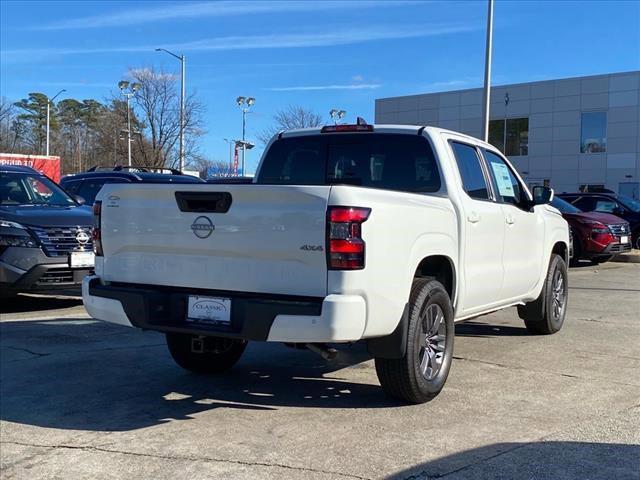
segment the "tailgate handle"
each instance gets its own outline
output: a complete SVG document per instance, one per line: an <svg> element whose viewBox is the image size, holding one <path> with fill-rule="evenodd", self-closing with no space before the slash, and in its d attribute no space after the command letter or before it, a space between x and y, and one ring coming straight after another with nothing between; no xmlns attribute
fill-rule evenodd
<svg viewBox="0 0 640 480"><path fill-rule="evenodd" d="M230 208L232 201L232 197L230 193L226 192L175 192L176 201L180 211L185 212L220 213L226 213Z"/></svg>

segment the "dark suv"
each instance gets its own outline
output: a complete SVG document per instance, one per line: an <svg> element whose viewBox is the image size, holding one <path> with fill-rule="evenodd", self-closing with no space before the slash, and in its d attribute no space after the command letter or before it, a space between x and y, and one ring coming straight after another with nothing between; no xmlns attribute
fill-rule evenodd
<svg viewBox="0 0 640 480"><path fill-rule="evenodd" d="M584 212L596 212L612 214L625 220L630 224L633 247L640 250L640 201L634 199L620 194L601 192L603 193L568 193L558 194L557 196L574 205Z"/></svg>
<svg viewBox="0 0 640 480"><path fill-rule="evenodd" d="M0 165L0 296L7 297L26 291L79 286L84 276L92 271L94 264L91 233L92 219L91 209L69 195L54 182L47 177L29 167Z"/></svg>
<svg viewBox="0 0 640 480"><path fill-rule="evenodd" d="M68 175L61 179L60 185L72 195L78 195L84 199L88 205L92 205L99 191L105 183L203 183L203 179L190 175L184 174L177 170L161 168L135 167L115 166L117 167L94 167L86 172L72 175Z"/></svg>

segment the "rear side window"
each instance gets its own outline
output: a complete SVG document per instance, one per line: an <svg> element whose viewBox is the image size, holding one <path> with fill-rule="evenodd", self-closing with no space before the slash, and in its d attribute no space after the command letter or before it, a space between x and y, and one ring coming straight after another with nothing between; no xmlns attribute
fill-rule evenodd
<svg viewBox="0 0 640 480"><path fill-rule="evenodd" d="M81 196L85 201L89 205L93 204L97 195L104 184L109 183L130 183L125 180L120 178L106 178L102 177L102 178L89 179L85 179L81 187L78 191L77 194Z"/></svg>
<svg viewBox="0 0 640 480"><path fill-rule="evenodd" d="M475 147L469 145L456 142L451 142L451 146L456 160L461 177L464 189L468 195L472 198L485 200L489 200L489 195L487 183L482 169L481 162Z"/></svg>
<svg viewBox="0 0 640 480"><path fill-rule="evenodd" d="M573 204L582 210L587 212L594 211L595 203L595 199L592 197L581 197L577 199L570 200L572 204Z"/></svg>
<svg viewBox="0 0 640 480"><path fill-rule="evenodd" d="M421 193L431 193L440 190L441 182L436 160L428 141L423 136L402 134L367 134L330 134L314 136L285 138L275 142L268 151L261 167L256 183L262 184L315 185L347 184L367 187Z"/></svg>
<svg viewBox="0 0 640 480"><path fill-rule="evenodd" d="M75 181L71 181L67 182L66 181L64 185L61 185L67 192L73 195L76 194L82 182L77 180Z"/></svg>
<svg viewBox="0 0 640 480"><path fill-rule="evenodd" d="M594 211L605 213L612 213L618 208L618 204L614 201L609 199L603 198L597 198L595 204Z"/></svg>

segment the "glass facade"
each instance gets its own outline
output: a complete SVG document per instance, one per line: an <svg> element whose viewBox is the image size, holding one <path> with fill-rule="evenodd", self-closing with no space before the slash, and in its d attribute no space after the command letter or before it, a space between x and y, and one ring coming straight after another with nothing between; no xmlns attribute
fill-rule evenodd
<svg viewBox="0 0 640 480"><path fill-rule="evenodd" d="M489 142L507 156L521 156L528 155L528 142L529 118L510 118L508 119L491 120L489 124Z"/></svg>
<svg viewBox="0 0 640 480"><path fill-rule="evenodd" d="M606 152L606 132L607 116L606 112L601 111L599 112L583 112L581 118L581 132L580 153L597 153Z"/></svg>

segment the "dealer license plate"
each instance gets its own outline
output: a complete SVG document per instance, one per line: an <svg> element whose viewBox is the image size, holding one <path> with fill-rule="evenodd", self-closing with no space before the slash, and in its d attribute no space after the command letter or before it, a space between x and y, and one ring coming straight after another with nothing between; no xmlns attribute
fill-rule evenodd
<svg viewBox="0 0 640 480"><path fill-rule="evenodd" d="M620 243L625 244L629 242L629 237L627 236L621 236L620 239Z"/></svg>
<svg viewBox="0 0 640 480"><path fill-rule="evenodd" d="M94 267L95 261L95 256L93 252L71 252L69 259L69 265L71 268Z"/></svg>
<svg viewBox="0 0 640 480"><path fill-rule="evenodd" d="M199 296L189 296L188 303L187 320L196 321L227 324L230 324L231 306L231 298Z"/></svg>

